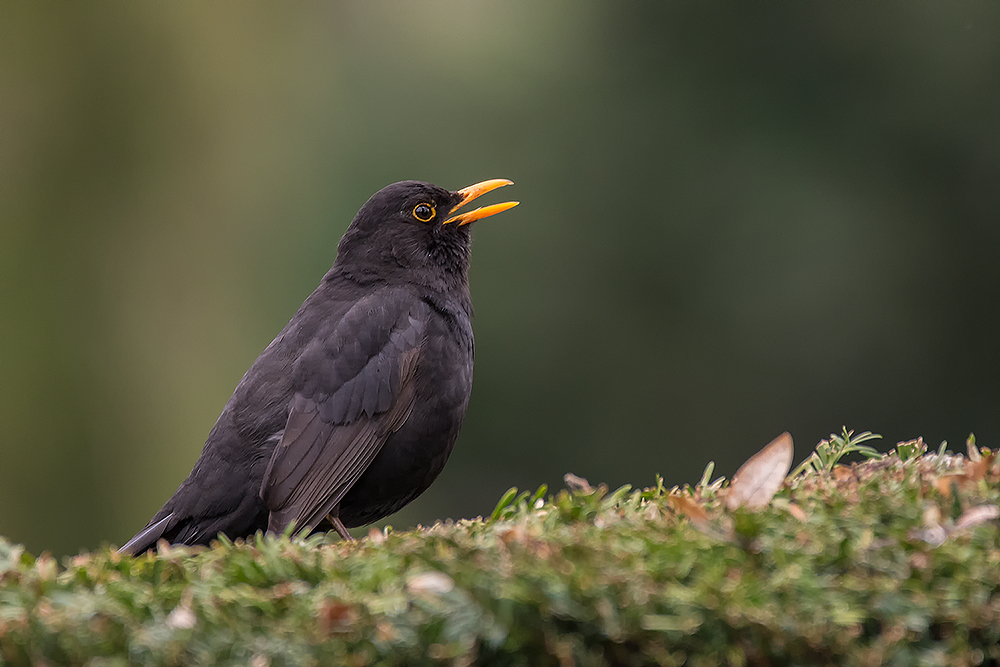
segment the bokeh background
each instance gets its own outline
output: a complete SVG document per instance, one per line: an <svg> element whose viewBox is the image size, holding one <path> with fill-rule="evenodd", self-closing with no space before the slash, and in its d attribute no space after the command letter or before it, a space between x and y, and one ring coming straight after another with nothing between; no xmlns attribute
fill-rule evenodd
<svg viewBox="0 0 1000 667"><path fill-rule="evenodd" d="M389 522L398 527L487 513L507 487L559 486L566 471L611 485L695 482L710 459L725 476L782 430L792 431L800 461L819 440L844 426L884 434L883 447L918 436L960 447L971 431L984 446L1000 447L1000 5L994 2L786 3L419 2L196 3L4 3L0 25L0 533L36 552L70 553L128 539L186 477L211 426L241 375L309 294L334 259L336 244L356 210L375 190L400 179L421 179L454 189L494 176L516 181L500 195L521 200L521 207L476 226L472 274L477 342L476 383L468 418L451 462L433 488Z"/></svg>

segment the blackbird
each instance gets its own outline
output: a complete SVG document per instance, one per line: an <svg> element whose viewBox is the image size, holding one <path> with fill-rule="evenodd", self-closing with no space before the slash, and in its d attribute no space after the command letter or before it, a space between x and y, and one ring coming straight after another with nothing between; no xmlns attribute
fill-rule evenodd
<svg viewBox="0 0 1000 667"><path fill-rule="evenodd" d="M372 196L356 215L339 244L336 260L318 287L244 375L215 424L191 473L149 523L119 550L140 555L162 539L175 544L207 544L221 533L232 539L264 530L282 532L293 522L297 530L332 527L347 540L347 528L369 524L394 513L426 490L443 468L457 438L471 393L474 351L471 300L467 276L470 254L470 223L518 205L514 201L456 213L465 204L512 181L495 178L452 192L425 182L405 181L389 185Z"/></svg>

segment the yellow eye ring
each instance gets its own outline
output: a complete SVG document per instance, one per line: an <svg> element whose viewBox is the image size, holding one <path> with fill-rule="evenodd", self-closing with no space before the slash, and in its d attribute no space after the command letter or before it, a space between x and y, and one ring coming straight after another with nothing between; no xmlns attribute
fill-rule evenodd
<svg viewBox="0 0 1000 667"><path fill-rule="evenodd" d="M435 207L433 205L425 203L420 203L414 207L412 213L413 217L422 222L428 222L434 218L436 213Z"/></svg>

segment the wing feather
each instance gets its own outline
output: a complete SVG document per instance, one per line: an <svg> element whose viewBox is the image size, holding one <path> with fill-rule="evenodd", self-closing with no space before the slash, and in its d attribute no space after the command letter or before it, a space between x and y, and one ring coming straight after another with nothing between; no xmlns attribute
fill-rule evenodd
<svg viewBox="0 0 1000 667"><path fill-rule="evenodd" d="M309 375L300 386L307 387L293 398L284 432L273 453L259 493L270 512L268 529L279 533L293 520L298 527L316 527L335 507L375 457L389 435L400 428L410 414L416 394L413 380L425 334L426 305L409 299L390 308L371 309L360 303L346 314L324 345L310 346L311 354L300 360L299 372Z"/></svg>

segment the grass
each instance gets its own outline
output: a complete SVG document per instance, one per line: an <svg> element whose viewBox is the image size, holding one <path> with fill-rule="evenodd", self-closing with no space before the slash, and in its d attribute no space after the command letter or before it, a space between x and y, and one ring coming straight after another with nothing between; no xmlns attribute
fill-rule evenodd
<svg viewBox="0 0 1000 667"><path fill-rule="evenodd" d="M919 439L849 466L828 457L853 439L848 432L824 442L827 459L799 467L762 511L724 510L727 484L706 474L696 486L667 490L660 481L646 489L592 487L581 479L555 494L507 492L489 519L441 523L407 532L377 531L351 545L324 534L307 538L260 536L245 543L223 541L210 548L171 548L133 559L106 549L57 562L44 554L36 558L0 538L0 662L12 665L415 665L682 665L840 664L848 665L997 664L1000 658L1000 538L997 528L998 472L991 453L970 443L969 455L927 451Z"/></svg>

